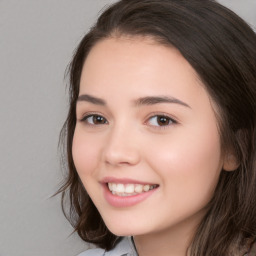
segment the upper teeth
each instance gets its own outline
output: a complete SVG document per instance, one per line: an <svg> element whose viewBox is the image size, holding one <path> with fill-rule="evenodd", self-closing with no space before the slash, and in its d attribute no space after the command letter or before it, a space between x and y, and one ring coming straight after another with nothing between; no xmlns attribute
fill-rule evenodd
<svg viewBox="0 0 256 256"><path fill-rule="evenodd" d="M156 187L156 185L152 185L130 184L122 184L112 183L108 183L109 190L114 194L131 194L131 195L139 193L146 192Z"/></svg>

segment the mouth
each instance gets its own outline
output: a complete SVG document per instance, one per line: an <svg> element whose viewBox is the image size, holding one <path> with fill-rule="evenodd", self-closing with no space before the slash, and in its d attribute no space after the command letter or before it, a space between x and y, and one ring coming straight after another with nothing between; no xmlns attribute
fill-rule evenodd
<svg viewBox="0 0 256 256"><path fill-rule="evenodd" d="M110 205L115 208L122 208L131 207L141 203L141 202L150 198L154 195L160 186L159 184L144 182L128 178L122 178L122 179L111 177L106 177L100 182L103 186L103 191L104 197L108 203Z"/></svg>
<svg viewBox="0 0 256 256"><path fill-rule="evenodd" d="M133 196L145 193L155 189L160 185L154 184L155 185L149 184L131 184L115 183L111 182L107 183L107 186L110 192L114 195L122 197L126 197Z"/></svg>

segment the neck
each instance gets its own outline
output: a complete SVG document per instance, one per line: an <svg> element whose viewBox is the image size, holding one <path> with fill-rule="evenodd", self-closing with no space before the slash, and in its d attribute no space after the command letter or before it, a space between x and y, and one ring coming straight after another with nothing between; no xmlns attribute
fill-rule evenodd
<svg viewBox="0 0 256 256"><path fill-rule="evenodd" d="M188 251L196 230L198 222L192 224L185 221L184 223L179 223L179 225L158 232L141 235L137 235L133 237L137 251L139 256L156 256L154 255L163 256L187 256L189 255Z"/></svg>

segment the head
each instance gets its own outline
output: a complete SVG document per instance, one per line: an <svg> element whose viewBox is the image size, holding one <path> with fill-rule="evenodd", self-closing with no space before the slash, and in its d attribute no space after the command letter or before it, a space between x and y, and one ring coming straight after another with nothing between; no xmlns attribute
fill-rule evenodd
<svg viewBox="0 0 256 256"><path fill-rule="evenodd" d="M256 61L256 38L255 34L246 23L233 13L224 7L213 1L144 0L140 1L130 0L123 0L108 8L99 18L96 24L82 40L75 53L69 69L70 79L70 107L68 117L62 132L62 137L66 142L66 150L69 172L66 182L62 189L64 195L69 192L71 207L71 220L78 234L86 241L95 243L102 247L110 249L119 238L108 230L98 210L90 198L78 174L72 151L73 141L77 119L77 103L83 79L83 72L86 62L97 48L98 54L101 43L105 46L108 41L119 45L128 43L137 45L141 44L148 45L153 52L156 47L177 55L179 60L184 60L194 73L211 104L218 132L221 164L220 171L217 175L209 199L205 204L202 218L196 229L191 249L192 255L222 255L231 243L241 237L250 237L255 236L255 223L256 207L254 203L256 191L255 146L255 131ZM211 155L217 154L215 149Z"/></svg>

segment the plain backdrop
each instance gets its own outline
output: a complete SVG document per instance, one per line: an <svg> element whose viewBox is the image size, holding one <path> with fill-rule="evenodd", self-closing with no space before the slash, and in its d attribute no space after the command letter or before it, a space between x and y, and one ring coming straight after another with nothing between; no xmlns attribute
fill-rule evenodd
<svg viewBox="0 0 256 256"><path fill-rule="evenodd" d="M60 166L57 148L59 132L66 116L67 106L66 82L64 78L65 69L71 58L73 51L84 34L91 26L104 6L114 1L106 0L0 0L0 256L74 256L89 247L76 235L71 235L72 228L63 216L60 206L60 197L49 198L58 188L63 176ZM256 0L222 0L221 2L233 9L256 28Z"/></svg>

